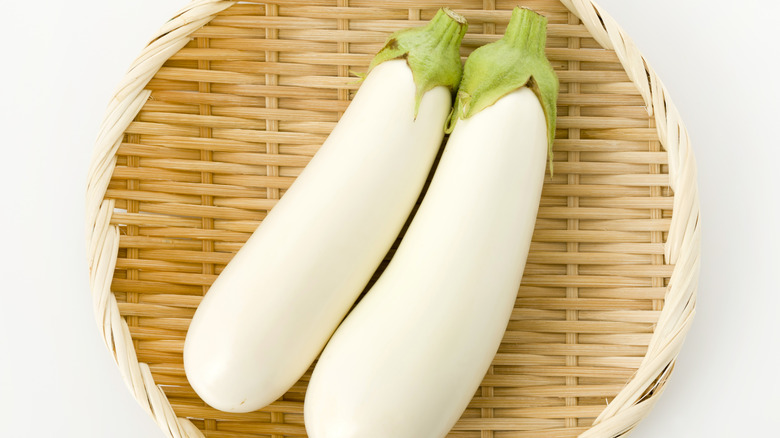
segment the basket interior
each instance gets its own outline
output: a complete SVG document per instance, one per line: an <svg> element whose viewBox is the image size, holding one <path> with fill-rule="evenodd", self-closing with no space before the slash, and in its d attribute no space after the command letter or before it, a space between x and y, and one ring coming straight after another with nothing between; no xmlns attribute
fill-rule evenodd
<svg viewBox="0 0 780 438"><path fill-rule="evenodd" d="M304 436L302 402L310 371L283 398L265 409L247 414L222 413L205 405L187 384L182 363L183 342L192 314L212 282L304 167L338 120L358 85L352 72L362 72L391 31L424 23L444 4L425 1L314 0L235 4L195 33L191 42L172 57L147 85L152 96L126 131L106 197L117 200L112 223L121 226L120 248L112 288L131 332L139 362L146 362L179 417L188 417L207 437ZM553 175L547 174L531 249L514 311L500 350L474 398L450 437L574 437L586 429L638 368L657 321L673 266L664 263L663 250L673 206L665 154L642 99L613 52L600 48L577 18L556 0L519 1L549 18L547 53L561 80ZM474 48L501 37L516 1L456 1L445 4L466 16L470 26L461 48L464 59Z"/></svg>

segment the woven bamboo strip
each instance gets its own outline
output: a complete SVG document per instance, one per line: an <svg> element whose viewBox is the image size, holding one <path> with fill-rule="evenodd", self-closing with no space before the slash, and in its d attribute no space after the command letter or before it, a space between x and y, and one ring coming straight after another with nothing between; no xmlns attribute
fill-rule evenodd
<svg viewBox="0 0 780 438"><path fill-rule="evenodd" d="M225 414L205 406L188 386L181 362L183 339L194 309L212 281L292 182L336 123L357 86L348 71L362 72L389 32L427 21L440 2L339 0L244 2L201 0L192 3L165 25L131 67L111 103L97 141L87 192L87 235L95 316L129 389L169 436L195 437L303 435L302 399L310 371L279 401L254 414ZM546 181L525 277L503 343L477 395L450 435L454 437L612 437L627 434L652 408L664 386L693 316L699 265L699 231L695 165L685 129L660 80L615 21L589 0L529 0L521 3L544 13L550 20L547 52L561 79L560 118L555 147L556 175ZM463 55L501 35L515 2L458 0L448 4L469 19L472 28L464 40Z"/></svg>

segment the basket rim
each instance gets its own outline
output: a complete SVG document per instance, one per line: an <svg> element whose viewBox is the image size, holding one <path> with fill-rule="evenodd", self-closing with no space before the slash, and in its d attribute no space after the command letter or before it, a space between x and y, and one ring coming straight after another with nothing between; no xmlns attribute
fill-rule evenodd
<svg viewBox="0 0 780 438"><path fill-rule="evenodd" d="M694 317L700 258L699 203L695 161L686 128L664 85L638 49L613 18L592 0L559 0L566 8L580 19L592 37L605 49L614 50L621 64L642 97L649 115L653 117L660 142L668 156L670 186L674 193L674 206L668 237L664 245L665 264L674 264L663 307L644 358L633 376L581 437L617 437L629 432L648 414L659 398ZM223 0L193 0L162 27L131 66L111 101L97 138L88 174L86 228L90 282L96 321L108 348L112 353L127 385L141 406L150 413L168 436L203 437L201 433L187 418L177 418L165 395L157 386L148 365L138 361L126 321L120 316L117 301L110 288L118 251L119 227L109 224L114 208L114 200L104 198L116 161L116 153L125 130L149 98L150 91L143 89L167 59L188 43L190 34L206 24L219 13L239 2Z"/></svg>

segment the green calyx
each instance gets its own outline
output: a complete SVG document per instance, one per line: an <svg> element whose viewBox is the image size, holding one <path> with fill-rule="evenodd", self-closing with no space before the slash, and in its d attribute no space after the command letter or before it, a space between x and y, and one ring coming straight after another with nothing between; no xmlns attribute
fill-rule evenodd
<svg viewBox="0 0 780 438"><path fill-rule="evenodd" d="M447 8L442 8L435 15L428 24L424 26L400 30L391 35L384 46L373 59L369 66L369 71L382 62L400 58L405 58L411 70L416 87L415 104L415 109L414 113L416 118L422 97L428 91L438 86L445 86L454 92L460 83L462 72L462 67L459 53L461 41L467 29L467 24L464 17Z"/></svg>
<svg viewBox="0 0 780 438"><path fill-rule="evenodd" d="M557 99L559 88L558 78L545 55L546 32L547 18L529 9L517 7L513 10L511 19L503 37L499 40L476 49L467 59L451 119L446 132L451 132L458 119L466 119L493 104L502 97L524 86L529 87L538 97L546 117L550 169L552 174L552 146L554 141L557 112Z"/></svg>

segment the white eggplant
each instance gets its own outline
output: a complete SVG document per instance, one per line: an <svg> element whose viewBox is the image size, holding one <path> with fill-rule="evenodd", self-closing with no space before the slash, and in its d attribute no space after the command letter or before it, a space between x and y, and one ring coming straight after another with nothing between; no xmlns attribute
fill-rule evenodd
<svg viewBox="0 0 780 438"><path fill-rule="evenodd" d="M513 91L502 93L490 103L483 100L497 85L482 89L488 83L508 79L507 69L524 69L504 46L520 46L522 57L530 49L543 58L545 19L529 10L516 10L502 44L484 46L467 59L455 117L456 123L426 194L389 266L334 334L317 362L305 397L304 420L310 438L443 438L461 415L477 389L498 348L512 312L530 244L543 185L545 160L554 131L555 101L542 103L549 95L557 96L557 80L545 58L546 72L531 73L535 81L509 84ZM470 115L469 108L481 108ZM552 132L547 128L552 117Z"/></svg>
<svg viewBox="0 0 780 438"><path fill-rule="evenodd" d="M184 344L184 365L187 378L198 395L212 407L228 412L247 412L262 408L280 397L304 374L362 291L397 237L418 198L442 140L454 90L460 80L461 66L458 52L466 21L450 11L441 11L427 26L396 33L375 59L368 74L342 118L302 173L214 282L195 313Z"/></svg>

